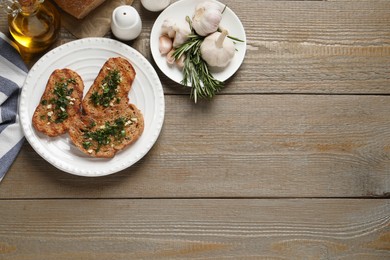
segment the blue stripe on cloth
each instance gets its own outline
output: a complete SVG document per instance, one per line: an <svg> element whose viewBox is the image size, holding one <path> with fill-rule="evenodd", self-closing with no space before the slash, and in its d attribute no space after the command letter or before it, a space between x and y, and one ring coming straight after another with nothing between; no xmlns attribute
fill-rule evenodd
<svg viewBox="0 0 390 260"><path fill-rule="evenodd" d="M0 124L1 125L5 123L10 124L15 123L15 118L16 120L18 101L19 95L19 91L15 91L15 92L11 94L3 104L1 105Z"/></svg>
<svg viewBox="0 0 390 260"><path fill-rule="evenodd" d="M28 72L28 70L22 59L20 58L20 54L6 41L2 38L0 36L0 55L2 56L25 72Z"/></svg>
<svg viewBox="0 0 390 260"><path fill-rule="evenodd" d="M0 91L4 93L4 94L9 97L1 104L0 117L0 133L10 124L15 123L17 112L18 100L20 92L19 86L15 83L14 82L4 78L0 76Z"/></svg>
<svg viewBox="0 0 390 260"><path fill-rule="evenodd" d="M0 76L0 94L1 98L0 109L0 149L1 153L0 162L0 182L9 169L19 152L25 140L21 128L17 115L18 111L18 103L19 95L21 90L20 85L24 82L25 76L28 71L20 55L5 35L0 32L0 69L2 69L2 76Z"/></svg>
<svg viewBox="0 0 390 260"><path fill-rule="evenodd" d="M22 138L19 142L2 157L0 159L0 182L1 180L12 164L19 152L24 142L25 138Z"/></svg>
<svg viewBox="0 0 390 260"><path fill-rule="evenodd" d="M8 124L4 123L5 124L0 123L0 135L2 131L7 127L8 127Z"/></svg>
<svg viewBox="0 0 390 260"><path fill-rule="evenodd" d="M1 76L0 77L0 92L4 93L7 96L11 96L14 92L19 90L19 86L14 82L8 79Z"/></svg>

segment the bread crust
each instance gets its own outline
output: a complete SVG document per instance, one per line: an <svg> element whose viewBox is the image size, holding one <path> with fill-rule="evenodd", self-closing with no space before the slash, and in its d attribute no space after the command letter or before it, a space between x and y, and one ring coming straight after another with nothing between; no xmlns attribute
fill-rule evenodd
<svg viewBox="0 0 390 260"><path fill-rule="evenodd" d="M87 114L99 117L107 110L127 104L129 103L128 94L131 88L136 75L135 69L127 59L120 57L112 57L107 60L102 67L92 85L86 94L82 102L83 110ZM115 90L112 88L116 88L114 94L112 93L105 94L105 92ZM115 81L110 87L109 81ZM120 82L115 82L118 78ZM97 99L99 103L96 103Z"/></svg>
<svg viewBox="0 0 390 260"><path fill-rule="evenodd" d="M104 158L110 158L114 157L116 153L122 150L129 145L135 142L140 137L144 130L144 119L140 110L134 104L124 104L120 107L112 108L105 111L101 116L97 117L89 115L79 115L74 118L74 122L69 129L69 136L73 143L83 152L93 157Z"/></svg>
<svg viewBox="0 0 390 260"><path fill-rule="evenodd" d="M76 0L54 0L57 5L64 11L78 19L81 19L88 15L89 13L103 3L106 0L82 0L84 1Z"/></svg>
<svg viewBox="0 0 390 260"><path fill-rule="evenodd" d="M52 137L64 134L68 130L72 120L80 112L84 86L82 79L76 72L67 68L62 69L56 69L50 76L46 85L46 87L40 101L33 114L32 123L35 129L47 135Z"/></svg>

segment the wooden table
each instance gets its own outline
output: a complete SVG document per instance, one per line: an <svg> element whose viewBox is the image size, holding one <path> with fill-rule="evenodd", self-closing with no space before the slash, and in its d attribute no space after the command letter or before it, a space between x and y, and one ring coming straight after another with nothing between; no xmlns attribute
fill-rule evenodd
<svg viewBox="0 0 390 260"><path fill-rule="evenodd" d="M139 50L156 68L164 87L166 107L164 126L160 137L150 152L135 165L114 175L98 178L77 177L60 171L41 158L26 142L15 162L0 185L0 259L154 259L201 258L256 259L390 259L390 0L352 1L291 1L225 0L241 19L247 32L247 55L241 68L226 84L225 89L211 101L194 104L189 98L188 91L171 81L158 70L151 56L149 42L151 27L158 14L146 12L136 0L134 6L140 11L143 21L142 35L130 45ZM75 39L63 30L58 45ZM1 31L6 32L6 19L1 15Z"/></svg>

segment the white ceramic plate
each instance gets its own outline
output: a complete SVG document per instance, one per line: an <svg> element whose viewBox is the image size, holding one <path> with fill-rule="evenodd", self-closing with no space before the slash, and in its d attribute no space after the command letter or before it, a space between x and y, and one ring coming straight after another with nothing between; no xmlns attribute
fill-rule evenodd
<svg viewBox="0 0 390 260"><path fill-rule="evenodd" d="M131 166L144 156L151 148L157 139L163 124L165 107L163 89L156 72L149 62L138 52L132 48L120 42L104 38L87 38L68 43L56 48L45 55L33 66L28 75L22 90L19 111L22 125L26 138L37 153L50 163L61 170L76 175L92 177L108 175L119 171ZM109 58L118 56L127 58L132 64L136 72L136 77L129 95L130 102L134 104L142 111L145 121L144 131L140 138L122 151L118 152L114 158L110 159L93 158L82 153L71 141L68 134L53 138L46 136L35 130L32 124L32 117L43 93L50 74L56 69L69 68L77 72L82 78L85 84L84 95L88 91L103 64Z"/></svg>
<svg viewBox="0 0 390 260"><path fill-rule="evenodd" d="M170 65L166 62L166 58L159 53L159 38L161 34L161 27L165 19L169 18L177 21L181 20L185 21L186 16L192 18L196 7L201 1L191 0L182 0L172 4L162 12L156 20L151 31L150 43L152 55L158 67L167 77L180 84L183 78L182 71L175 66ZM246 51L246 36L244 28L240 20L232 10L227 6L220 24L220 27L227 29L230 35L244 41L245 42L237 42L236 47L237 50L233 59L227 67L219 70L211 68L211 72L215 78L221 81L224 81L231 77L240 67L244 59ZM208 0L216 2L224 8L224 4L214 0Z"/></svg>

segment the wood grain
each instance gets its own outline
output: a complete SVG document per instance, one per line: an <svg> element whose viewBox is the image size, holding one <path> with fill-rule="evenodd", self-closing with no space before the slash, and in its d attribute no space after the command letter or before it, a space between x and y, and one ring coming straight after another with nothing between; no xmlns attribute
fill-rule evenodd
<svg viewBox="0 0 390 260"><path fill-rule="evenodd" d="M333 94L337 93L346 94L390 94L390 75L390 2L385 0L381 1L261 1L257 0L241 1L223 0L240 18L245 28L247 36L247 51L244 63L236 74L227 82L227 86L234 86L223 90L221 94L242 93L310 93ZM159 13L151 13L141 7L138 0L133 4L140 12L143 23L143 27L140 37L136 40L128 43L139 51L155 66L164 85L164 91L168 94L188 94L188 90L182 88L170 80L158 70L151 56L149 39L152 26ZM74 40L73 36L62 30L60 39L55 46ZM0 16L1 29L4 33L6 21L5 16Z"/></svg>
<svg viewBox="0 0 390 260"><path fill-rule="evenodd" d="M236 74L226 82L226 88L212 101L194 105L188 98L189 90L174 83L159 71L152 58L150 50L150 31L159 13L147 12L137 0L133 5L141 15L143 27L140 37L133 41L125 43L135 48L150 61L161 78L166 98L166 116L162 133L152 150L137 164L119 173L101 178L82 178L63 173L44 161L27 143L0 185L0 259L12 260L113 259L248 259L297 260L326 259L377 260L390 259L390 90L390 0L279 1L265 0L223 0L241 19L247 34L247 53L243 64ZM76 39L63 28L55 47ZM6 15L0 15L0 31L8 34Z"/></svg>
<svg viewBox="0 0 390 260"><path fill-rule="evenodd" d="M235 88L227 88L221 93L319 93L332 94L336 93L351 94L389 94L390 76L390 1L344 1L340 2L318 1L255 1L224 1L241 19L247 33L247 51L244 63L227 85L233 85ZM178 93L174 88L166 88L166 93ZM166 85L172 85L169 81L163 80Z"/></svg>
<svg viewBox="0 0 390 260"><path fill-rule="evenodd" d="M137 164L117 174L103 178L94 179L77 177L60 172L38 156L29 145L25 145L15 163L3 181L0 191L0 198L15 198L102 197L119 198L150 197L321 197L388 196L390 188L389 178L390 166L390 100L390 96L268 95L221 95L211 102L194 105L187 96L166 96L166 116L162 133L151 152Z"/></svg>
<svg viewBox="0 0 390 260"><path fill-rule="evenodd" d="M1 220L0 225L0 258L9 260L30 259L95 259L182 259L186 258L207 259L294 259L388 259L390 255L390 203L386 200L288 200L195 200L179 200L146 200L34 200L0 201Z"/></svg>

